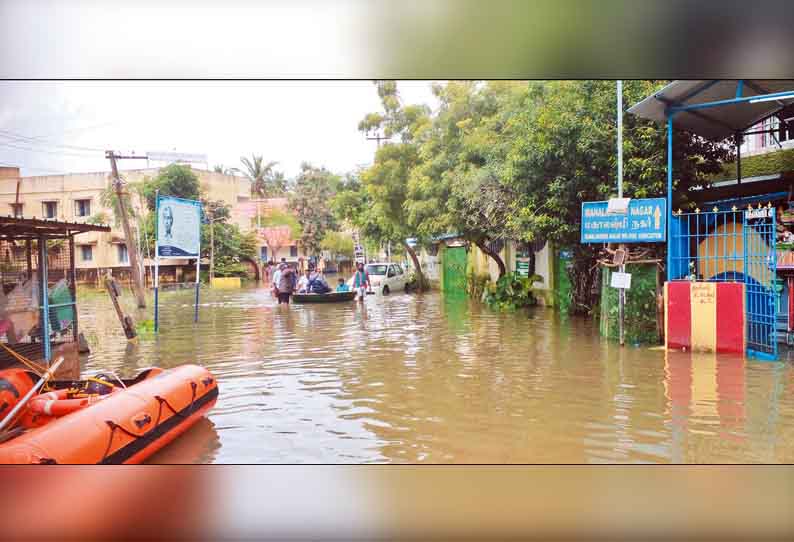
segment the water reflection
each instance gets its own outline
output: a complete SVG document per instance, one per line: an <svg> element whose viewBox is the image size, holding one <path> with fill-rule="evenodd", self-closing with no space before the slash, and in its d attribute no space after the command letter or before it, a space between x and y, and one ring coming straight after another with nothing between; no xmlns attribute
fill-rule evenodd
<svg viewBox="0 0 794 542"><path fill-rule="evenodd" d="M600 339L595 323L575 318L562 320L545 308L497 314L465 298L446 298L437 294L368 296L364 303L278 306L265 290L247 289L236 291L209 291L204 293L199 324L192 323L191 292L169 292L163 296L162 333L128 346L105 295L81 296L81 317L94 352L85 361L87 373L110 370L129 376L150 365L172 366L191 361L205 365L219 377L220 397L206 424L185 435L186 442L163 451L154 461L243 463L322 462L588 463L593 462L782 462L794 460L794 398L792 365L749 362L737 357L677 353L614 345Z"/></svg>

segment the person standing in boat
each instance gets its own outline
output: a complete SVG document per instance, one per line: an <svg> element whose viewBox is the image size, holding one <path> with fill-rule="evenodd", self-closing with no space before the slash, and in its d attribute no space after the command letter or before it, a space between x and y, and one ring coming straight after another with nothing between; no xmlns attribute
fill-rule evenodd
<svg viewBox="0 0 794 542"><path fill-rule="evenodd" d="M280 271L278 283L278 304L289 304L291 296L295 289L297 281L296 272L293 268L285 263L282 263L280 267Z"/></svg>
<svg viewBox="0 0 794 542"><path fill-rule="evenodd" d="M369 277L364 267L364 263L358 263L356 271L353 278L353 289L358 292L359 299L363 302L367 289L371 287Z"/></svg>

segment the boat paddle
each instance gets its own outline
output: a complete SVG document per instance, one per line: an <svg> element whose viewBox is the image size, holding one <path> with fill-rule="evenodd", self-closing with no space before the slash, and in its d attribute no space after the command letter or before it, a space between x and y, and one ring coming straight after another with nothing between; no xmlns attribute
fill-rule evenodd
<svg viewBox="0 0 794 542"><path fill-rule="evenodd" d="M59 357L54 364L49 367L30 391L26 394L0 423L0 431L2 431L10 421L14 419L17 414L26 404L53 375L64 360L64 357Z"/></svg>

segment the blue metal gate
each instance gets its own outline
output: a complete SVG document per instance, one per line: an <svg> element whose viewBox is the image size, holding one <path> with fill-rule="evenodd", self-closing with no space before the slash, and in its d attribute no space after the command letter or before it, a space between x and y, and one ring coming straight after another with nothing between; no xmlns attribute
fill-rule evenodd
<svg viewBox="0 0 794 542"><path fill-rule="evenodd" d="M776 238L775 209L770 206L752 209L748 208L743 214L743 240L745 268L744 278L746 294L747 336L747 356L763 359L777 359L778 351L777 339L776 282Z"/></svg>
<svg viewBox="0 0 794 542"><path fill-rule="evenodd" d="M669 258L668 280L681 280L719 282L745 282L745 310L747 349L748 356L763 359L777 359L778 351L777 338L776 243L775 209L769 205L740 209L732 202L723 202L709 211L696 210L687 214L679 211L671 216L671 231L668 244Z"/></svg>

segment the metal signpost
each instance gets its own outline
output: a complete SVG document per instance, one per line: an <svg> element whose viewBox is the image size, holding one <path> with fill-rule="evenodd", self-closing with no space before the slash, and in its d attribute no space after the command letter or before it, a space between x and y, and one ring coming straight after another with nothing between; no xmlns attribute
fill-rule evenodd
<svg viewBox="0 0 794 542"><path fill-rule="evenodd" d="M159 261L161 257L168 258L196 258L196 280L194 321L198 322L198 312L200 277L200 243L201 205L199 201L189 200L168 196L160 196L158 191L156 198L156 241L154 291L155 295L154 328L156 333L159 329Z"/></svg>

